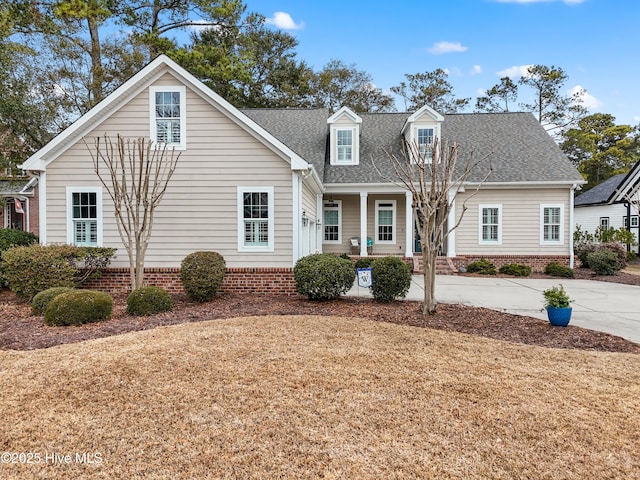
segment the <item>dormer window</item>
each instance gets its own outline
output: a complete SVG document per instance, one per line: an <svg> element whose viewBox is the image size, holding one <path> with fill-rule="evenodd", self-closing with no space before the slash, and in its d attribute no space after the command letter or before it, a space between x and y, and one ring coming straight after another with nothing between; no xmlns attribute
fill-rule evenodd
<svg viewBox="0 0 640 480"><path fill-rule="evenodd" d="M359 116L346 107L343 107L326 121L330 126L330 163L333 165L357 165L359 162L359 139L360 125L362 121Z"/></svg>
<svg viewBox="0 0 640 480"><path fill-rule="evenodd" d="M353 163L353 129L336 129L336 137L337 143L336 147L337 155L336 163L345 164L349 164Z"/></svg>
<svg viewBox="0 0 640 480"><path fill-rule="evenodd" d="M432 149L434 138L434 128L420 128L420 126L417 130L417 137L419 148L420 157L430 162L432 158Z"/></svg>
<svg viewBox="0 0 640 480"><path fill-rule="evenodd" d="M433 158L433 147L435 140L440 138L441 126L444 120L444 117L428 106L424 106L409 117L403 127L401 132L404 137L406 142L411 146L411 150L415 156L419 156L419 158L413 158L411 162L425 162L430 163Z"/></svg>

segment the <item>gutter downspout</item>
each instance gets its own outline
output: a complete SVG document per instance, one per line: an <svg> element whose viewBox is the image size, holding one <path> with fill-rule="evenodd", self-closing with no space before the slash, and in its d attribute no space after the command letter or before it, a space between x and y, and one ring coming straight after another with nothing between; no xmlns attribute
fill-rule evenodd
<svg viewBox="0 0 640 480"><path fill-rule="evenodd" d="M574 222L574 205L575 191L579 185L575 184L570 188L569 207L569 253L570 261L569 266L571 269L575 268L574 247Z"/></svg>

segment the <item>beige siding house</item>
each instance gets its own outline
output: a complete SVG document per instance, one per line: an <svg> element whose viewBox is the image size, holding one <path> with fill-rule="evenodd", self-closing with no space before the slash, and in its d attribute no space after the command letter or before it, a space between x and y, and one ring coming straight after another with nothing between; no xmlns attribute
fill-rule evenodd
<svg viewBox="0 0 640 480"><path fill-rule="evenodd" d="M461 165L473 158L486 159L455 200L456 208L448 223L453 226L466 198L468 209L460 226L451 233L441 255L457 266L482 256L504 262L518 258L535 266L552 258L572 263L573 194L583 179L530 113L441 115L426 106L414 113L357 114L345 107L332 114L325 109L260 109L238 110L167 57L161 55L20 166L39 181L39 235L43 244L61 243L108 246L119 249L113 267L127 268L127 257L117 231L111 199L97 177L87 145L104 136L144 137L174 148L180 155L177 168L156 215L145 267L173 272L188 253L201 250L215 250L223 255L229 268L255 275L291 270L298 258L313 252L347 253L356 256L398 255L412 260L416 253L415 230L411 195L395 182L386 151L400 152L404 142L414 142L427 151L435 138L459 144ZM488 170L490 175L473 196Z"/></svg>

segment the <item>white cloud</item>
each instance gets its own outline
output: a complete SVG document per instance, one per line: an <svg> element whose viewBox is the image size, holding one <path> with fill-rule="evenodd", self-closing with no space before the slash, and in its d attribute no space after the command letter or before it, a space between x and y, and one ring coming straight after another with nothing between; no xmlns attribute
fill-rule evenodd
<svg viewBox="0 0 640 480"><path fill-rule="evenodd" d="M523 65L519 66L512 66L505 69L496 73L500 78L504 77L508 77L512 79L512 80L516 80L526 75L527 75L527 69L533 65Z"/></svg>
<svg viewBox="0 0 640 480"><path fill-rule="evenodd" d="M472 75L476 75L482 73L482 69L480 65L474 65L470 73Z"/></svg>
<svg viewBox="0 0 640 480"><path fill-rule="evenodd" d="M573 95L578 94L582 91L582 104L586 107L591 110L597 110L602 106L602 102L595 97L587 93L587 92L581 85L577 85L570 90L570 94Z"/></svg>
<svg viewBox="0 0 640 480"><path fill-rule="evenodd" d="M464 52L468 50L468 47L464 46L458 42L453 42L441 41L443 42L438 42L428 49L428 52L437 55L456 52Z"/></svg>
<svg viewBox="0 0 640 480"><path fill-rule="evenodd" d="M304 21L297 24L294 22L290 14L285 12L275 12L273 17L268 18L264 21L268 24L273 25L281 29L288 30L301 30L304 26Z"/></svg>

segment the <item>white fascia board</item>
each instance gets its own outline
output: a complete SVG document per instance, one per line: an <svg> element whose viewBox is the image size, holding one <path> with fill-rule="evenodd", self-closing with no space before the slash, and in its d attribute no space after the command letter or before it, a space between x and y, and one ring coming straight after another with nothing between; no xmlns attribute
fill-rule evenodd
<svg viewBox="0 0 640 480"><path fill-rule="evenodd" d="M404 134L408 127L414 123L420 120L424 115L428 116L432 120L439 122L444 122L444 117L439 113L432 108L427 105L425 105L409 116L402 128L401 134Z"/></svg>
<svg viewBox="0 0 640 480"><path fill-rule="evenodd" d="M354 183L343 183L339 184L325 184L325 194L343 194L370 193L381 193L400 194L407 191L406 187L389 183L372 184Z"/></svg>
<svg viewBox="0 0 640 480"><path fill-rule="evenodd" d="M561 187L571 187L587 183L586 181L570 181L561 181L515 182L464 182L464 185L472 187L477 187L477 186L489 188L497 188L501 189L508 188L538 188Z"/></svg>
<svg viewBox="0 0 640 480"><path fill-rule="evenodd" d="M357 124L363 123L361 117L354 112L350 109L348 107L344 106L327 119L327 123L330 124L335 123L339 118L343 116L347 116L350 120Z"/></svg>

